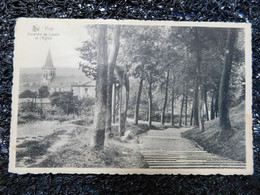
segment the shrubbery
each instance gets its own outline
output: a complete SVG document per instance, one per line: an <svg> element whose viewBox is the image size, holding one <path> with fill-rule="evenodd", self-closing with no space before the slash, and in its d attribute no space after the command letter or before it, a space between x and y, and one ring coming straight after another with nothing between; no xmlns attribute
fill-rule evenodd
<svg viewBox="0 0 260 195"><path fill-rule="evenodd" d="M87 115L90 121L86 121L86 124L90 124L93 123L93 115L94 111L93 107L95 103L94 98L87 97L79 100L78 96L73 95L73 92L55 92L49 96L49 92L48 87L42 86L37 92L33 92L29 90L25 90L20 96L20 98L32 98L31 101L29 100L26 102L21 102L19 105L19 123L26 123L32 121L45 119L48 120L58 120L61 122L69 120L74 119L75 116L84 115L85 118ZM42 98L46 98L46 96L50 98L50 102L46 101L42 102ZM63 115L67 115L66 117Z"/></svg>
<svg viewBox="0 0 260 195"><path fill-rule="evenodd" d="M33 113L26 113L28 114L20 115L18 117L18 124L22 124L26 123L40 120L40 119L38 115Z"/></svg>
<svg viewBox="0 0 260 195"><path fill-rule="evenodd" d="M21 98L33 98L37 97L37 92L33 92L30 90L26 90L22 92L19 96Z"/></svg>

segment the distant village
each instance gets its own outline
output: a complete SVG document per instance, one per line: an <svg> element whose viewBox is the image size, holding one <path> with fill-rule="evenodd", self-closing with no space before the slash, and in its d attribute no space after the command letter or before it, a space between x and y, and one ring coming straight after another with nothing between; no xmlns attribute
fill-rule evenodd
<svg viewBox="0 0 260 195"><path fill-rule="evenodd" d="M59 92L72 91L74 96L79 96L77 97L81 99L87 97L95 98L95 81L87 77L82 73L79 77L78 73L73 75L73 72L79 72L78 67L72 68L67 68L72 75L63 74L63 68L59 68L59 74L57 74L57 70L53 62L51 52L49 49L44 66L41 69L41 76L39 79L39 75L28 75L26 71L21 75L22 83L20 80L20 94L25 90L29 90L36 91L42 86L47 86L51 94L54 92ZM33 81L31 80L33 76L36 77ZM65 72L66 67L64 71Z"/></svg>

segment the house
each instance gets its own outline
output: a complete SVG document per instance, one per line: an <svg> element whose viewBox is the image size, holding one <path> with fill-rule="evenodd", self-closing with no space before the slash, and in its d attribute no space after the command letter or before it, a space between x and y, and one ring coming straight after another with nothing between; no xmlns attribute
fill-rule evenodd
<svg viewBox="0 0 260 195"><path fill-rule="evenodd" d="M95 98L95 81L89 81L89 82L82 84L76 84L72 85L72 88L74 95L78 96L79 98L83 98L88 97Z"/></svg>
<svg viewBox="0 0 260 195"><path fill-rule="evenodd" d="M41 86L48 86L50 91L50 93L62 91L73 91L74 95L78 96L79 98L90 97L95 98L95 81L87 77L82 73L81 75L73 75L73 70L71 74L72 75L65 74L65 69L67 68L64 68L64 74L61 72L58 74L53 62L51 54L49 50L44 66L42 67L41 76Z"/></svg>

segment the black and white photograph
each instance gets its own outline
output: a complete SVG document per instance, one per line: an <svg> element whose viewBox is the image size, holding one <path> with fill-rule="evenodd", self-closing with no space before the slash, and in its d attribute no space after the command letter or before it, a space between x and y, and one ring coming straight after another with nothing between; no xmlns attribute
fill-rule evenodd
<svg viewBox="0 0 260 195"><path fill-rule="evenodd" d="M72 173L145 174L221 174L226 175L241 174L248 175L253 174L252 109L251 25L242 23L187 22L157 21L64 19L39 19L21 18L16 21L15 34L14 71L12 98L12 118L9 171L22 174L29 173Z"/></svg>

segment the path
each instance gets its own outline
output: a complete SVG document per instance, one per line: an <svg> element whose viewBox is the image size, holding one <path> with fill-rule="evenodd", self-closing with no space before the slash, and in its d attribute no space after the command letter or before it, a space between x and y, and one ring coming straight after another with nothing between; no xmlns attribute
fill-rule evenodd
<svg viewBox="0 0 260 195"><path fill-rule="evenodd" d="M205 151L190 140L185 138L181 138L181 133L187 130L187 128L169 128L165 130L151 130L145 135L139 138L140 143L139 146L140 151L143 155L145 160L148 164L150 168L161 169L165 169L169 168L173 169L190 168L222 168L220 169L227 168L245 168L245 163L225 158Z"/></svg>

